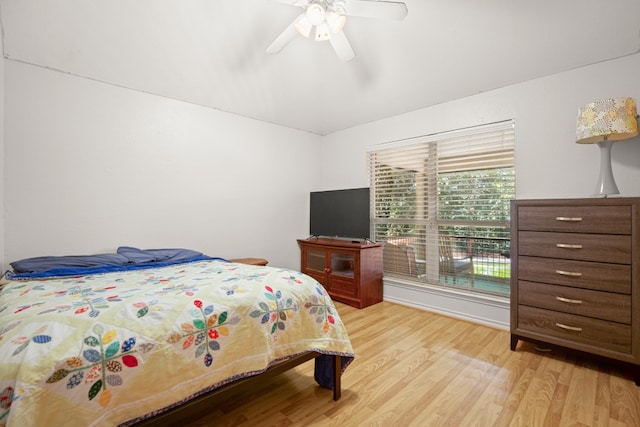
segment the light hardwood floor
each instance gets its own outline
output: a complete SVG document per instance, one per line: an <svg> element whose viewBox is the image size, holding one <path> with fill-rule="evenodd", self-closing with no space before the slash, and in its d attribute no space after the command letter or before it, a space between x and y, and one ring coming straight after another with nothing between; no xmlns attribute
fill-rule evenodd
<svg viewBox="0 0 640 427"><path fill-rule="evenodd" d="M208 415L192 423L188 427L215 426L543 426L640 426L640 387L636 387L630 373L620 367L562 351L540 352L528 343L520 342L515 352L509 351L509 332L483 326L387 302L359 310L337 303L337 307L350 335L356 354L355 360L345 371L342 382L342 398L337 402L332 401L330 390L319 388L313 380L313 362L308 362L253 391L223 402Z"/></svg>

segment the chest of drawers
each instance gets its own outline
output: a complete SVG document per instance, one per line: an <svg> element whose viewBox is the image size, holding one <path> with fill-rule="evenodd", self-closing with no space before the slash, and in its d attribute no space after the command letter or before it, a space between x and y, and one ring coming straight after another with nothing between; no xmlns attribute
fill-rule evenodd
<svg viewBox="0 0 640 427"><path fill-rule="evenodd" d="M639 286L640 232L640 198L606 198L608 199L514 200L511 204L511 349L515 350L519 339L542 342L574 349L627 363L634 369L636 384L640 385L640 290Z"/></svg>

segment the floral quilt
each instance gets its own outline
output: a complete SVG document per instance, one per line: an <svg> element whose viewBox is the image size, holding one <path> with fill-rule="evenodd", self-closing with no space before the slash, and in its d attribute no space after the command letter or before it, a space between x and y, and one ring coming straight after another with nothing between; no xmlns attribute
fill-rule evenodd
<svg viewBox="0 0 640 427"><path fill-rule="evenodd" d="M0 290L0 426L89 425L126 425L239 378L259 373L278 361L310 351L344 356L347 364L353 359L353 350L346 331L330 298L322 286L313 279L296 271L231 263L219 260L207 260L153 268L45 280L9 281Z"/></svg>

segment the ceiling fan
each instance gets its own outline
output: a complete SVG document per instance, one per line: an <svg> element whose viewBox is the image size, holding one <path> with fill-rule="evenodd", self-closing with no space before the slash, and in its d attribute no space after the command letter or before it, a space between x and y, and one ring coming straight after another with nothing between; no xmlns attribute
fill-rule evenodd
<svg viewBox="0 0 640 427"><path fill-rule="evenodd" d="M355 53L343 31L343 27L346 23L346 16L354 16L400 20L404 19L408 12L406 3L397 1L367 0L273 0L283 3L303 8L304 12L297 17L269 46L265 51L271 55L280 52L298 33L308 38L315 26L315 41L329 41L337 55L342 61L349 61L355 57Z"/></svg>

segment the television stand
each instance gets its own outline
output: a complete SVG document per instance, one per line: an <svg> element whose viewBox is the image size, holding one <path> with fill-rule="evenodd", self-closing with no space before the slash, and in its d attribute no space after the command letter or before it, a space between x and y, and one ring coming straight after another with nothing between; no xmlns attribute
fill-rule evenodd
<svg viewBox="0 0 640 427"><path fill-rule="evenodd" d="M383 301L383 270L382 253L383 245L378 243L356 242L348 240L321 238L310 239L299 239L298 244L301 250L301 271L314 278L323 285L329 294L334 300L342 302L357 308L363 308Z"/></svg>

